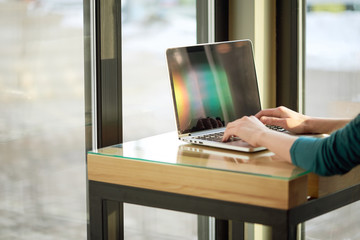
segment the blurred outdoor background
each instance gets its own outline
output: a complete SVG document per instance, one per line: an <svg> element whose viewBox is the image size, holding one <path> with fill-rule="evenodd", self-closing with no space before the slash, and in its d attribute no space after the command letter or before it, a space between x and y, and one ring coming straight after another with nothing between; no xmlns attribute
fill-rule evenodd
<svg viewBox="0 0 360 240"><path fill-rule="evenodd" d="M82 0L0 0L0 220L0 240L17 239L86 239L86 189L84 95L83 4ZM156 134L176 130L165 56L165 48L196 43L196 17L195 0L123 0L123 88L124 140L128 141ZM360 1L307 0L306 51L305 112L310 115L333 116L353 116L360 111ZM126 205L126 239L196 239L197 233L196 216L187 214ZM308 239L360 239L354 224L359 225L359 203L347 207L311 221L306 226Z"/></svg>
<svg viewBox="0 0 360 240"><path fill-rule="evenodd" d="M0 0L0 170L0 239L86 239L86 213L84 116L83 17L82 1L48 1Z"/></svg>
<svg viewBox="0 0 360 240"><path fill-rule="evenodd" d="M306 66L304 87L305 113L314 116L337 117L353 117L360 112L360 4L360 0L307 0L306 31Z"/></svg>

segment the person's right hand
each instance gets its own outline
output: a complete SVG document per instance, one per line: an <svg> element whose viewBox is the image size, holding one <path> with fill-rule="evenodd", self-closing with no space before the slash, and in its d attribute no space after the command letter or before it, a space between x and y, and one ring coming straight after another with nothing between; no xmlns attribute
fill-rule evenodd
<svg viewBox="0 0 360 240"><path fill-rule="evenodd" d="M306 122L309 118L308 116L298 113L289 109L283 106L279 107L270 109L266 109L261 111L255 115L260 121L266 125L270 125L279 126L289 131L297 134L304 133L310 133L311 131L307 126Z"/></svg>

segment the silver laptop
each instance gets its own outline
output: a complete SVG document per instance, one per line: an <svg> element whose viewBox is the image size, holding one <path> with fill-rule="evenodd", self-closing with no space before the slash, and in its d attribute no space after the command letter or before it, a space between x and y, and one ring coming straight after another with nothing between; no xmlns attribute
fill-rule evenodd
<svg viewBox="0 0 360 240"><path fill-rule="evenodd" d="M240 139L234 138L225 143L221 141L226 124L244 116L254 115L261 110L260 99L254 61L252 44L250 40L240 40L173 48L167 49L166 53L169 72L179 139L189 143L241 151L246 152L253 152L264 150L264 147L254 147Z"/></svg>
<svg viewBox="0 0 360 240"><path fill-rule="evenodd" d="M230 162L239 163L248 163L252 160L255 160L259 158L272 156L274 154L268 151L261 151L254 153L231 151L226 149L222 149L204 146L189 144L179 145L178 150L181 153L177 155L182 157L182 155L198 157L200 156L205 159L225 159ZM186 161L186 159L180 157L177 162Z"/></svg>

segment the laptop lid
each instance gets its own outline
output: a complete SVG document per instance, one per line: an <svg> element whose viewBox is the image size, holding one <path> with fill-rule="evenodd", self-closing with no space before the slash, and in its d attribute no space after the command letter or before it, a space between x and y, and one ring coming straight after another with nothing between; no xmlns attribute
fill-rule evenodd
<svg viewBox="0 0 360 240"><path fill-rule="evenodd" d="M211 128L221 127L225 127L227 123L233 121L246 115L253 115L261 110L260 100L253 54L252 44L250 40L240 40L236 41L232 41L198 45L175 48L168 49L166 53L168 64L178 132L179 136L191 134Z"/></svg>

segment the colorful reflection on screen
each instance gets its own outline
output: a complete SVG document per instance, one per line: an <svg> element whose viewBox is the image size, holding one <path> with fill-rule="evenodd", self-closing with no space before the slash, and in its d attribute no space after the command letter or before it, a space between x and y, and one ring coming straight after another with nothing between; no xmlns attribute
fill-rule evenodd
<svg viewBox="0 0 360 240"><path fill-rule="evenodd" d="M196 130L199 119L209 118L214 119L221 125L225 126L229 122L245 115L251 115L260 110L260 106L256 76L252 52L251 43L247 41L243 42L227 43L212 45L203 45L184 48L172 49L168 50L168 60L173 89L173 93L176 100L176 109L178 124L181 133L185 133Z"/></svg>

